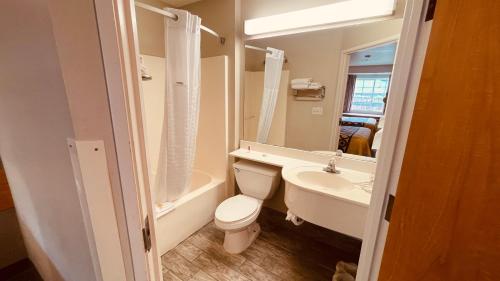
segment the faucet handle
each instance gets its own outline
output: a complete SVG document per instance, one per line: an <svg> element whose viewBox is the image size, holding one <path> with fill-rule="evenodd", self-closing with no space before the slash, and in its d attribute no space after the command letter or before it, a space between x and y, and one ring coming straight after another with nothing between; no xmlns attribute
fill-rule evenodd
<svg viewBox="0 0 500 281"><path fill-rule="evenodd" d="M333 157L329 160L328 166L332 167L333 166L336 164L336 159L337 158Z"/></svg>

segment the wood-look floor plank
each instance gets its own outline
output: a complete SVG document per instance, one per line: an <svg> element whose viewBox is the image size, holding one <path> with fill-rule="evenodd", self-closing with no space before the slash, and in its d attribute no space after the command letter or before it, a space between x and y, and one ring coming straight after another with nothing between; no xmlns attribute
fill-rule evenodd
<svg viewBox="0 0 500 281"><path fill-rule="evenodd" d="M212 223L207 224L200 232L211 240L215 242L219 242L222 244L224 240L225 233L224 231L217 228L214 222L210 222Z"/></svg>
<svg viewBox="0 0 500 281"><path fill-rule="evenodd" d="M185 240L177 246L175 247L175 251L176 251L183 257L189 261L192 261L198 257L203 251L194 245L188 240Z"/></svg>
<svg viewBox="0 0 500 281"><path fill-rule="evenodd" d="M195 264L205 272L215 279L219 281L249 281L251 280L240 273L219 261L213 258L206 253L202 253L201 255L196 258L193 262Z"/></svg>
<svg viewBox="0 0 500 281"><path fill-rule="evenodd" d="M244 263L245 259L243 256L239 255L231 254L226 251L221 244L208 239L201 233L197 233L186 240L204 252L208 254L211 258L216 259L221 262L228 266L233 267L238 267Z"/></svg>
<svg viewBox="0 0 500 281"><path fill-rule="evenodd" d="M164 267L163 270L163 281L181 281L183 280L179 278L173 273Z"/></svg>
<svg viewBox="0 0 500 281"><path fill-rule="evenodd" d="M245 275L247 277L253 281L280 281L285 280L278 276L270 272L269 272L260 266L248 260L247 260L239 267L239 271Z"/></svg>
<svg viewBox="0 0 500 281"><path fill-rule="evenodd" d="M265 257L256 263L265 269L279 276L284 276L288 278L288 280L327 280L333 275L332 271L322 267L315 263L307 261L300 254L295 255L277 247L261 239L258 239L250 246L262 253L258 255ZM252 257L244 255L247 258L251 260ZM257 261L253 260L251 261L255 262Z"/></svg>
<svg viewBox="0 0 500 281"><path fill-rule="evenodd" d="M201 270L199 272L192 277L189 281L217 281L217 280L213 278L205 272Z"/></svg>
<svg viewBox="0 0 500 281"><path fill-rule="evenodd" d="M168 252L162 256L162 266L172 273L177 277L182 280L188 280L194 276L200 269L194 264L189 261L182 256L174 249Z"/></svg>

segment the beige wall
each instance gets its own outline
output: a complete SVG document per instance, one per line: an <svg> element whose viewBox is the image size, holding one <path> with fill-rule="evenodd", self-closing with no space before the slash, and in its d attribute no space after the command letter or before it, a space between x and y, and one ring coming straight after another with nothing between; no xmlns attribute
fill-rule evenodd
<svg viewBox="0 0 500 281"><path fill-rule="evenodd" d="M0 152L11 188L21 227L29 255L45 280L95 280L87 239L79 206L77 191L65 138L75 136L57 52L47 0L29 1L22 1L0 3L0 22L4 27L0 32L0 62L0 127L2 131L0 135Z"/></svg>
<svg viewBox="0 0 500 281"><path fill-rule="evenodd" d="M311 77L326 87L326 97L321 101L297 101L291 96L293 92L289 87L286 133L286 146L306 150L329 150L334 104L336 100L337 80L339 68L341 51L360 45L399 34L402 23L401 19L392 20L344 28L304 33L250 41L249 44L264 47L272 47L284 50L288 61L283 68L290 71L290 79ZM262 70L264 57L262 53L251 50L246 50L246 69L251 71ZM315 115L311 113L313 107L323 107L323 115Z"/></svg>
<svg viewBox="0 0 500 281"><path fill-rule="evenodd" d="M164 40L164 16L141 8L135 8L136 13L137 33L139 44L140 53L153 56L161 57L165 57ZM159 0L141 0L139 1L159 8L163 8L169 5Z"/></svg>

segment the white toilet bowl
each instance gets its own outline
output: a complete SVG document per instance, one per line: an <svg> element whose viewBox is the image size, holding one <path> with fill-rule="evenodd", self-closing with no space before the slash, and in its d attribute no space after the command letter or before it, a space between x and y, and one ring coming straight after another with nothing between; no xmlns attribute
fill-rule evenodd
<svg viewBox="0 0 500 281"><path fill-rule="evenodd" d="M260 227L256 220L260 212L262 205L262 201L245 195L238 195L227 199L218 206L215 213L215 223L217 227L225 231L224 248L228 253L237 254L242 252L252 244L260 232Z"/></svg>
<svg viewBox="0 0 500 281"><path fill-rule="evenodd" d="M260 227L256 220L262 208L263 200L270 198L274 193L279 185L281 179L280 174L280 168L276 167L244 160L241 160L233 164L236 180L240 189L242 194L226 199L217 207L214 220L217 227L225 231L224 248L227 252L234 254L240 253L250 246L257 237L260 232Z"/></svg>

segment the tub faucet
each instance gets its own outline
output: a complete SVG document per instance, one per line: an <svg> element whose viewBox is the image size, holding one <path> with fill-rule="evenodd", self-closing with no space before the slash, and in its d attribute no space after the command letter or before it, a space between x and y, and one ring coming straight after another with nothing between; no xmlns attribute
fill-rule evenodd
<svg viewBox="0 0 500 281"><path fill-rule="evenodd" d="M340 172L340 170L336 169L336 158L342 156L342 152L341 150L337 150L335 153L335 155L329 162L327 166L323 169L325 172L339 174Z"/></svg>

